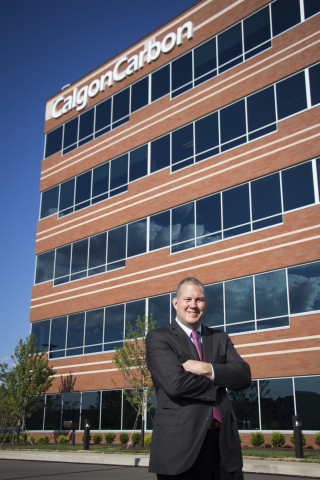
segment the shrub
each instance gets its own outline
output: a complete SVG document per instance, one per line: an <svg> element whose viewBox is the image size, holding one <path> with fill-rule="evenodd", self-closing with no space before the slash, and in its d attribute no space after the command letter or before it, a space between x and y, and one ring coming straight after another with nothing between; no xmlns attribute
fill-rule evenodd
<svg viewBox="0 0 320 480"><path fill-rule="evenodd" d="M250 436L250 444L251 442L252 446L257 447L261 446L265 441L265 439L264 435L260 432L252 432Z"/></svg>
<svg viewBox="0 0 320 480"><path fill-rule="evenodd" d="M89 438L89 444L92 439L92 436L90 433ZM81 438L82 442L84 442L84 435L83 433Z"/></svg>
<svg viewBox="0 0 320 480"><path fill-rule="evenodd" d="M9 443L11 440L11 434L9 433L2 433L0 436L0 443L7 442L5 443Z"/></svg>
<svg viewBox="0 0 320 480"><path fill-rule="evenodd" d="M271 448L272 447L271 444L267 443L265 444L265 448Z"/></svg>
<svg viewBox="0 0 320 480"><path fill-rule="evenodd" d="M241 445L242 442L242 438L239 434L239 439Z"/></svg>
<svg viewBox="0 0 320 480"><path fill-rule="evenodd" d="M145 446L150 446L151 444L152 439L152 435L150 434L146 436L145 435L144 442Z"/></svg>
<svg viewBox="0 0 320 480"><path fill-rule="evenodd" d="M320 447L320 432L316 433L314 436L314 440L317 446Z"/></svg>
<svg viewBox="0 0 320 480"><path fill-rule="evenodd" d="M111 444L115 441L116 435L115 433L111 432L107 432L106 434L105 432L104 438L106 442L106 443Z"/></svg>
<svg viewBox="0 0 320 480"><path fill-rule="evenodd" d="M28 444L29 442L33 443L35 442L35 438L31 435L26 432L23 432L19 438L19 443L22 444Z"/></svg>
<svg viewBox="0 0 320 480"><path fill-rule="evenodd" d="M125 432L121 432L119 438L121 443L123 444L127 444L129 440L129 435Z"/></svg>
<svg viewBox="0 0 320 480"><path fill-rule="evenodd" d="M271 445L274 447L280 447L284 445L285 443L285 435L279 432L274 432L271 434L270 441Z"/></svg>
<svg viewBox="0 0 320 480"><path fill-rule="evenodd" d="M92 437L95 444L99 444L101 443L103 438L101 434L97 433L92 436L94 437Z"/></svg>
<svg viewBox="0 0 320 480"><path fill-rule="evenodd" d="M37 444L41 445L42 444L48 444L49 442L49 437L45 436L43 437L41 436L37 438Z"/></svg>
<svg viewBox="0 0 320 480"><path fill-rule="evenodd" d="M140 444L141 442L141 434L138 432L136 432L132 434L132 442L136 444Z"/></svg>
<svg viewBox="0 0 320 480"><path fill-rule="evenodd" d="M305 446L306 444L306 438L304 434L302 432L302 445ZM294 441L294 434L292 433L289 438L290 438L290 440L293 445L295 444Z"/></svg>
<svg viewBox="0 0 320 480"><path fill-rule="evenodd" d="M69 439L68 436L63 435L59 435L58 438L58 443L63 444L69 443Z"/></svg>

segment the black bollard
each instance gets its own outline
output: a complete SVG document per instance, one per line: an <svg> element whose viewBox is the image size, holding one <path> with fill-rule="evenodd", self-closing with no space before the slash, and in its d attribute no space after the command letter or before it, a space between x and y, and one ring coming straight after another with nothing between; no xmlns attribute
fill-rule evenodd
<svg viewBox="0 0 320 480"><path fill-rule="evenodd" d="M142 420L141 433L141 447L144 447L144 432L145 422L146 421Z"/></svg>
<svg viewBox="0 0 320 480"><path fill-rule="evenodd" d="M295 454L296 458L303 458L304 456L303 452L302 433L302 423L301 425L300 415L293 415L293 428L294 434Z"/></svg>
<svg viewBox="0 0 320 480"><path fill-rule="evenodd" d="M89 450L90 436L90 432L91 422L89 419L85 419L84 424L84 450Z"/></svg>

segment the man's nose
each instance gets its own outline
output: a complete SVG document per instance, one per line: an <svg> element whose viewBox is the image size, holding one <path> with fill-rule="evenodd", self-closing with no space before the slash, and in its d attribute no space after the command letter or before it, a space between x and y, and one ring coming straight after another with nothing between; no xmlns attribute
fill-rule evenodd
<svg viewBox="0 0 320 480"><path fill-rule="evenodd" d="M188 305L192 308L197 308L197 304L195 300L191 300L190 305Z"/></svg>

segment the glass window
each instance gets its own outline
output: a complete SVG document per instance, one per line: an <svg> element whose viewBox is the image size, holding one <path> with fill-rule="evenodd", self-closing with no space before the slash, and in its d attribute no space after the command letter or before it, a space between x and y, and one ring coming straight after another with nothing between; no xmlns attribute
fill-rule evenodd
<svg viewBox="0 0 320 480"><path fill-rule="evenodd" d="M126 305L126 310L125 325L130 324L134 331L136 324L136 320L138 316L140 316L142 320L145 315L145 300L143 299L144 300L139 300L131 302L127 302Z"/></svg>
<svg viewBox="0 0 320 480"><path fill-rule="evenodd" d="M205 316L202 323L208 327L223 326L224 324L224 309L223 302L224 304L223 295L223 283L216 284L205 286L206 296L208 300L208 303Z"/></svg>
<svg viewBox="0 0 320 480"><path fill-rule="evenodd" d="M92 353L96 351L102 351L103 336L104 308L102 308L100 309L87 312L86 313L85 341L85 346L91 345L90 349L86 348L84 353ZM94 345L94 347L91 346Z"/></svg>
<svg viewBox="0 0 320 480"><path fill-rule="evenodd" d="M148 145L143 145L143 146L134 150L130 152L130 164L129 181L131 182L144 176L148 175Z"/></svg>
<svg viewBox="0 0 320 480"><path fill-rule="evenodd" d="M35 398L36 399L37 405L36 409L29 418L25 417L25 419L26 429L30 431L37 430L43 430L44 407L44 403L45 399L44 395L39 395L33 398Z"/></svg>
<svg viewBox="0 0 320 480"><path fill-rule="evenodd" d="M66 339L66 332L67 316L64 316L55 318L52 319L51 330L50 347L50 351L65 349ZM64 356L64 351L63 354L59 356Z"/></svg>
<svg viewBox="0 0 320 480"><path fill-rule="evenodd" d="M128 246L127 257L130 257L141 254L146 252L147 246L146 242L147 240L147 219L143 219L128 225Z"/></svg>
<svg viewBox="0 0 320 480"><path fill-rule="evenodd" d="M316 161L317 169L317 174L318 184L319 198L320 196L320 156Z"/></svg>
<svg viewBox="0 0 320 480"><path fill-rule="evenodd" d="M194 155L193 146L193 124L190 124L183 127L178 130L172 132L172 163L174 164Z"/></svg>
<svg viewBox="0 0 320 480"><path fill-rule="evenodd" d="M318 0L304 0L305 17L306 19L319 12L320 12L320 1Z"/></svg>
<svg viewBox="0 0 320 480"><path fill-rule="evenodd" d="M91 108L80 115L79 136L79 145L80 145L86 142L81 142L82 139L86 139L86 141L92 140L93 138L94 124L94 108Z"/></svg>
<svg viewBox="0 0 320 480"><path fill-rule="evenodd" d="M278 118L281 119L299 112L307 108L306 90L305 81L305 74L303 70L297 74L282 81L276 84L277 105L278 113Z"/></svg>
<svg viewBox="0 0 320 480"><path fill-rule="evenodd" d="M195 238L195 226L194 205L194 201L185 205L180 206L172 209L172 244L183 242L190 240Z"/></svg>
<svg viewBox="0 0 320 480"><path fill-rule="evenodd" d="M85 316L84 312L69 315L68 322L67 345L67 355L83 354L84 332L84 320ZM75 348L80 347L82 348Z"/></svg>
<svg viewBox="0 0 320 480"><path fill-rule="evenodd" d="M218 35L218 48L219 70L219 74L226 70L234 66L243 61L242 56L242 32L241 23L239 23Z"/></svg>
<svg viewBox="0 0 320 480"><path fill-rule="evenodd" d="M284 211L287 211L315 203L313 182L312 167L311 161L282 171L282 181L283 197Z"/></svg>
<svg viewBox="0 0 320 480"><path fill-rule="evenodd" d="M248 97L247 98L248 131L251 132L263 128L263 130L257 134L249 135L249 140L252 140L271 131L276 130L276 113L275 106L274 87L272 86L267 88ZM271 124L274 124L272 129L266 131L263 127Z"/></svg>
<svg viewBox="0 0 320 480"><path fill-rule="evenodd" d="M207 150L207 154L203 154L197 157L197 161L202 160L218 153L219 153L219 138L218 115L218 111L195 122L195 139L196 155Z"/></svg>
<svg viewBox="0 0 320 480"><path fill-rule="evenodd" d="M68 214L73 212L74 198L75 177L65 182L60 185L60 191L59 212L59 216Z"/></svg>
<svg viewBox="0 0 320 480"><path fill-rule="evenodd" d="M289 293L290 309L290 313L293 314L320 310L320 262L316 262L310 264L293 267L288 269Z"/></svg>
<svg viewBox="0 0 320 480"><path fill-rule="evenodd" d="M82 392L81 418L81 422L80 429L84 429L84 421L87 419L91 420L91 430L98 430L100 421L100 391L94 391L92 392Z"/></svg>
<svg viewBox="0 0 320 480"><path fill-rule="evenodd" d="M152 84L151 98L152 102L164 96L165 95L169 94L170 90L170 64L169 64L156 71L151 74L151 86Z"/></svg>
<svg viewBox="0 0 320 480"><path fill-rule="evenodd" d="M237 425L239 430L259 430L259 410L258 401L259 403L258 394L258 381L252 381L251 385L248 389L244 390L237 391L233 390L228 390L229 396L235 413L237 418Z"/></svg>
<svg viewBox="0 0 320 480"><path fill-rule="evenodd" d="M80 117L75 117L75 118L66 123L65 122L64 128L63 147L64 153L66 153L70 151L75 148L76 148L76 144L78 137L78 118Z"/></svg>
<svg viewBox="0 0 320 480"><path fill-rule="evenodd" d="M280 179L279 172L265 177L261 178L251 182L252 219L253 221L268 217L282 213L281 200Z"/></svg>
<svg viewBox="0 0 320 480"><path fill-rule="evenodd" d="M170 245L170 210L154 215L150 217L150 234L149 243L150 241L149 249L152 250L165 247Z"/></svg>
<svg viewBox="0 0 320 480"><path fill-rule="evenodd" d="M271 272L255 276L256 313L258 319L288 315L287 291L286 278L286 270L278 270L280 271Z"/></svg>
<svg viewBox="0 0 320 480"><path fill-rule="evenodd" d="M199 237L213 233L221 230L221 197L220 193L201 199L196 201L196 236Z"/></svg>
<svg viewBox="0 0 320 480"><path fill-rule="evenodd" d="M88 239L85 239L78 242L73 243L72 253L71 276L71 280L75 280L86 277L87 275L88 250Z"/></svg>
<svg viewBox="0 0 320 480"><path fill-rule="evenodd" d="M69 281L70 268L70 264L71 244L64 246L57 249L56 249L55 272L55 279L62 277L64 277L64 281Z"/></svg>
<svg viewBox="0 0 320 480"><path fill-rule="evenodd" d="M320 401L320 376L313 376L309 377L302 377L294 379L295 384L296 402L297 414L301 416L302 426L303 430L320 430L320 413L319 409Z"/></svg>
<svg viewBox="0 0 320 480"><path fill-rule="evenodd" d="M36 269L36 275L35 282L36 284L48 281L53 279L55 252L53 249L52 251L46 252L37 256Z"/></svg>
<svg viewBox="0 0 320 480"><path fill-rule="evenodd" d="M110 130L111 116L111 98L109 98L104 101L96 106L96 122L95 124L96 136L98 136Z"/></svg>
<svg viewBox="0 0 320 480"><path fill-rule="evenodd" d="M102 391L101 418L101 430L121 430L121 414L122 398L122 394L121 390L108 391Z"/></svg>
<svg viewBox="0 0 320 480"><path fill-rule="evenodd" d="M284 327L289 327L289 317L287 316L285 317L280 317L264 320L259 320L257 323L257 330L270 329L272 329Z"/></svg>
<svg viewBox="0 0 320 480"><path fill-rule="evenodd" d="M277 0L271 4L272 17L272 21L273 37L281 33L299 23L300 23L300 9L299 0Z"/></svg>
<svg viewBox="0 0 320 480"><path fill-rule="evenodd" d="M255 322L253 321L249 322L246 322L234 324L230 326L227 325L226 328L226 332L228 335L232 335L240 333L244 333L252 331L255 331Z"/></svg>
<svg viewBox="0 0 320 480"><path fill-rule="evenodd" d="M43 192L42 191L41 200L41 207L40 218L44 218L51 215L56 213L58 210L58 208L59 186L56 186L52 188Z"/></svg>
<svg viewBox="0 0 320 480"><path fill-rule="evenodd" d="M144 78L132 85L131 90L131 112L133 112L143 107L148 104L148 90L149 80L148 76Z"/></svg>
<svg viewBox="0 0 320 480"><path fill-rule="evenodd" d="M82 208L90 205L91 189L91 170L89 171L84 173L76 177L76 192L75 203L78 204L84 202L86 202L79 207Z"/></svg>
<svg viewBox="0 0 320 480"><path fill-rule="evenodd" d="M105 272L106 258L106 238L107 234L105 232L98 235L94 236L90 238L89 255L89 275L93 275L99 273Z"/></svg>
<svg viewBox="0 0 320 480"><path fill-rule="evenodd" d="M130 91L129 87L112 96L114 97L113 98L113 123L129 115L129 101Z"/></svg>
<svg viewBox="0 0 320 480"><path fill-rule="evenodd" d="M123 339L124 327L124 304L123 304L113 306L105 308L105 331L104 342L112 342L119 341Z"/></svg>
<svg viewBox="0 0 320 480"><path fill-rule="evenodd" d="M63 402L62 425L63 428L63 421L72 421L76 422L80 425L80 410L81 392L69 392L63 394Z"/></svg>
<svg viewBox="0 0 320 480"><path fill-rule="evenodd" d="M228 142L244 135L246 135L246 125L245 104L245 100L243 99L231 105L220 110L220 119L221 141L222 144ZM241 143L246 142L246 137L243 137L225 148L231 148Z"/></svg>
<svg viewBox="0 0 320 480"><path fill-rule="evenodd" d="M53 130L46 134L46 139L45 158L46 158L60 151L61 151L62 145L62 144L63 125Z"/></svg>
<svg viewBox="0 0 320 480"><path fill-rule="evenodd" d="M314 67L309 68L310 89L311 91L311 105L315 105L320 103L320 63L317 63L319 64L312 66ZM320 6L320 1L319 4Z"/></svg>
<svg viewBox="0 0 320 480"><path fill-rule="evenodd" d="M172 91L179 90L175 93L179 94L191 88L192 88L192 50L186 54L174 60L171 65L172 69Z"/></svg>
<svg viewBox="0 0 320 480"><path fill-rule="evenodd" d="M291 378L279 378L281 379L265 380L259 380L260 388L261 416L261 430L292 430L292 415L294 415L293 387Z"/></svg>
<svg viewBox="0 0 320 480"><path fill-rule="evenodd" d="M55 395L46 395L45 413L45 417L44 430L61 430L62 402L62 394L57 394Z"/></svg>
<svg viewBox="0 0 320 480"><path fill-rule="evenodd" d="M223 192L222 191L223 205L223 226L225 230L232 227L250 222L249 188L249 184L244 184L237 187L232 188Z"/></svg>
<svg viewBox="0 0 320 480"><path fill-rule="evenodd" d="M167 167L170 165L170 134L168 134L151 142L151 173Z"/></svg>
<svg viewBox="0 0 320 480"><path fill-rule="evenodd" d="M137 416L137 413L133 406L130 403L125 397L125 395L123 395L123 422L122 429L125 430L133 430L134 426L137 430L141 430L141 415L139 415L139 416L137 424L135 424ZM126 392L130 395L130 389Z"/></svg>
<svg viewBox="0 0 320 480"><path fill-rule="evenodd" d="M110 263L125 259L126 257L126 226L121 226L108 232L108 247L107 262Z"/></svg>
<svg viewBox="0 0 320 480"><path fill-rule="evenodd" d="M245 57L247 59L256 54L262 51L267 48L271 47L271 30L270 25L269 6L266 7L247 18L243 20L244 38L244 45L246 54Z"/></svg>
<svg viewBox="0 0 320 480"><path fill-rule="evenodd" d="M170 294L165 294L167 295L162 295L154 297L149 298L148 319L149 321L152 317L152 320L157 322L156 327L159 328L165 325L170 324Z"/></svg>
<svg viewBox="0 0 320 480"><path fill-rule="evenodd" d="M92 199L92 203L108 198L109 182L109 169L110 163L107 163L93 169ZM99 197L95 199L98 195Z"/></svg>
<svg viewBox="0 0 320 480"><path fill-rule="evenodd" d="M110 193L110 195L119 193L127 189L126 184L127 186L128 180L128 153L111 161L111 170L110 189L115 191ZM125 184L125 189L123 187Z"/></svg>
<svg viewBox="0 0 320 480"><path fill-rule="evenodd" d="M195 81L195 86L217 75L216 67L217 69L216 54L216 36L210 40L194 49L194 78L198 79L202 77L200 81Z"/></svg>
<svg viewBox="0 0 320 480"><path fill-rule="evenodd" d="M225 282L225 299L226 319L226 323L228 324L247 321L255 319L254 310L253 285L253 277L248 277Z"/></svg>
<svg viewBox="0 0 320 480"><path fill-rule="evenodd" d="M41 351L47 351L48 349L49 342L50 320L44 320L46 321L34 322L31 325L31 334L35 336L36 338L36 344L37 348Z"/></svg>
<svg viewBox="0 0 320 480"><path fill-rule="evenodd" d="M153 394L151 398L148 401L148 406L147 408L151 407L147 412L147 429L153 430L153 422L157 407L157 401L156 394Z"/></svg>

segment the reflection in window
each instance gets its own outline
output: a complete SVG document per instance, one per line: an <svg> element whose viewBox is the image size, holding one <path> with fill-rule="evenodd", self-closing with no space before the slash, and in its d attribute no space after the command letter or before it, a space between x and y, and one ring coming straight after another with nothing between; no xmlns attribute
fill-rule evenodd
<svg viewBox="0 0 320 480"><path fill-rule="evenodd" d="M66 334L67 316L62 316L64 317L59 317L52 319L51 327L50 346L50 358L57 358L57 356L64 356L64 351L65 347L66 343ZM55 351L63 350L63 351L57 352L57 355L55 355Z"/></svg>
<svg viewBox="0 0 320 480"><path fill-rule="evenodd" d="M44 430L61 430L62 402L62 395L57 394L55 395L46 395L45 413L45 417Z"/></svg>
<svg viewBox="0 0 320 480"><path fill-rule="evenodd" d="M147 237L147 219L143 219L136 222L130 223L128 226L128 249L127 256L129 257L145 253L147 248L147 243L146 245Z"/></svg>
<svg viewBox="0 0 320 480"><path fill-rule="evenodd" d="M144 317L146 312L145 311L145 300L143 299L144 300L139 300L131 302L127 302L126 305L126 310L125 325L130 324L134 331L136 324L136 320L139 315L142 320Z"/></svg>
<svg viewBox="0 0 320 480"><path fill-rule="evenodd" d="M84 319L85 315L84 312L69 315L68 321L67 338L67 348L66 355L69 356L76 355L80 355L83 353L84 331Z"/></svg>
<svg viewBox="0 0 320 480"><path fill-rule="evenodd" d="M259 430L259 409L258 402L259 404L258 391L258 381L252 381L251 385L248 389L244 390L236 390L228 389L229 396L235 413L237 418L237 425L239 430Z"/></svg>
<svg viewBox="0 0 320 480"><path fill-rule="evenodd" d="M36 344L37 348L41 351L46 351L48 350L49 338L50 324L50 320L47 320L43 321L33 322L31 325L31 335L34 335L36 338Z"/></svg>
<svg viewBox="0 0 320 480"><path fill-rule="evenodd" d="M320 413L319 409L320 399L320 376L313 376L309 377L299 377L294 379L296 396L296 402L297 414L301 416L302 426L303 430L320 430Z"/></svg>
<svg viewBox="0 0 320 480"><path fill-rule="evenodd" d="M218 35L218 46L219 72L220 73L234 66L243 61L242 54L242 23L239 23Z"/></svg>
<svg viewBox="0 0 320 480"><path fill-rule="evenodd" d="M206 296L208 299L208 303L205 316L202 323L210 327L224 326L224 308L223 287L223 283L213 284L214 285L205 286Z"/></svg>
<svg viewBox="0 0 320 480"><path fill-rule="evenodd" d="M314 263L288 268L289 296L290 304L290 313L293 314L320 310L320 262L316 262Z"/></svg>
<svg viewBox="0 0 320 480"><path fill-rule="evenodd" d="M136 423L137 413L133 406L130 404L124 393L123 404L123 420L122 429L125 430L131 430L135 427L138 430L142 429L141 428L141 415L139 415L138 420L136 425ZM130 393L130 390L127 390L127 394L129 397Z"/></svg>
<svg viewBox="0 0 320 480"><path fill-rule="evenodd" d="M286 276L285 270L278 270L280 271L271 272L255 276L256 313L258 319L288 315L287 291Z"/></svg>
<svg viewBox="0 0 320 480"><path fill-rule="evenodd" d="M109 343L121 341L123 339L124 327L124 310L125 304L121 304L113 306L109 307L106 307L105 312L105 331L104 336L105 350L109 350Z"/></svg>
<svg viewBox="0 0 320 480"><path fill-rule="evenodd" d="M101 415L101 430L121 430L121 416L122 394L122 390L111 390L102 392Z"/></svg>
<svg viewBox="0 0 320 480"><path fill-rule="evenodd" d="M40 218L44 218L50 215L55 214L58 210L59 185L43 192L41 198L41 205Z"/></svg>
<svg viewBox="0 0 320 480"><path fill-rule="evenodd" d="M245 59L251 58L254 55L266 49L271 47L271 31L270 24L269 5L261 10L245 19L244 18L243 25L244 35Z"/></svg>
<svg viewBox="0 0 320 480"><path fill-rule="evenodd" d="M278 378L280 379L264 380L259 380L260 388L261 410L261 430L292 430L292 415L294 415L293 384L291 378Z"/></svg>
<svg viewBox="0 0 320 480"><path fill-rule="evenodd" d="M312 166L311 161L303 164L281 171L282 179L283 197L284 211L287 211L313 204L315 200L314 196L313 177Z"/></svg>
<svg viewBox="0 0 320 480"><path fill-rule="evenodd" d="M62 427L64 421L73 421L78 423L79 426L80 422L80 410L81 392L72 392L68 393L63 393L63 402L62 423Z"/></svg>
<svg viewBox="0 0 320 480"><path fill-rule="evenodd" d="M91 353L98 352L102 351L103 335L104 311L104 309L100 309L96 310L93 310L86 313L85 342L85 349L84 353Z"/></svg>
<svg viewBox="0 0 320 480"><path fill-rule="evenodd" d="M53 279L54 268L55 252L53 249L52 251L46 252L37 256L36 268L36 272L35 283L40 283L48 281Z"/></svg>
<svg viewBox="0 0 320 480"><path fill-rule="evenodd" d="M191 203L172 209L172 245L180 243L175 249L172 249L172 251L177 251L182 249L194 247L195 229L194 204L195 203Z"/></svg>
<svg viewBox="0 0 320 480"><path fill-rule="evenodd" d="M82 392L81 416L81 422L80 429L84 429L84 421L88 418L91 422L91 429L96 430L100 429L100 398L101 394L100 391L94 391L92 392Z"/></svg>
<svg viewBox="0 0 320 480"><path fill-rule="evenodd" d="M167 294L149 298L148 319L149 321L152 316L152 320L157 322L156 327L157 328L161 327L165 325L170 324L170 294Z"/></svg>
<svg viewBox="0 0 320 480"><path fill-rule="evenodd" d="M170 211L167 211L154 215L150 217L150 233L149 240L150 244L149 247L150 251L160 248L162 248L170 245Z"/></svg>
<svg viewBox="0 0 320 480"><path fill-rule="evenodd" d="M253 284L253 277L244 278L225 282L225 298L226 320L227 325L239 322L244 322L248 320L253 320L255 316L254 313Z"/></svg>

